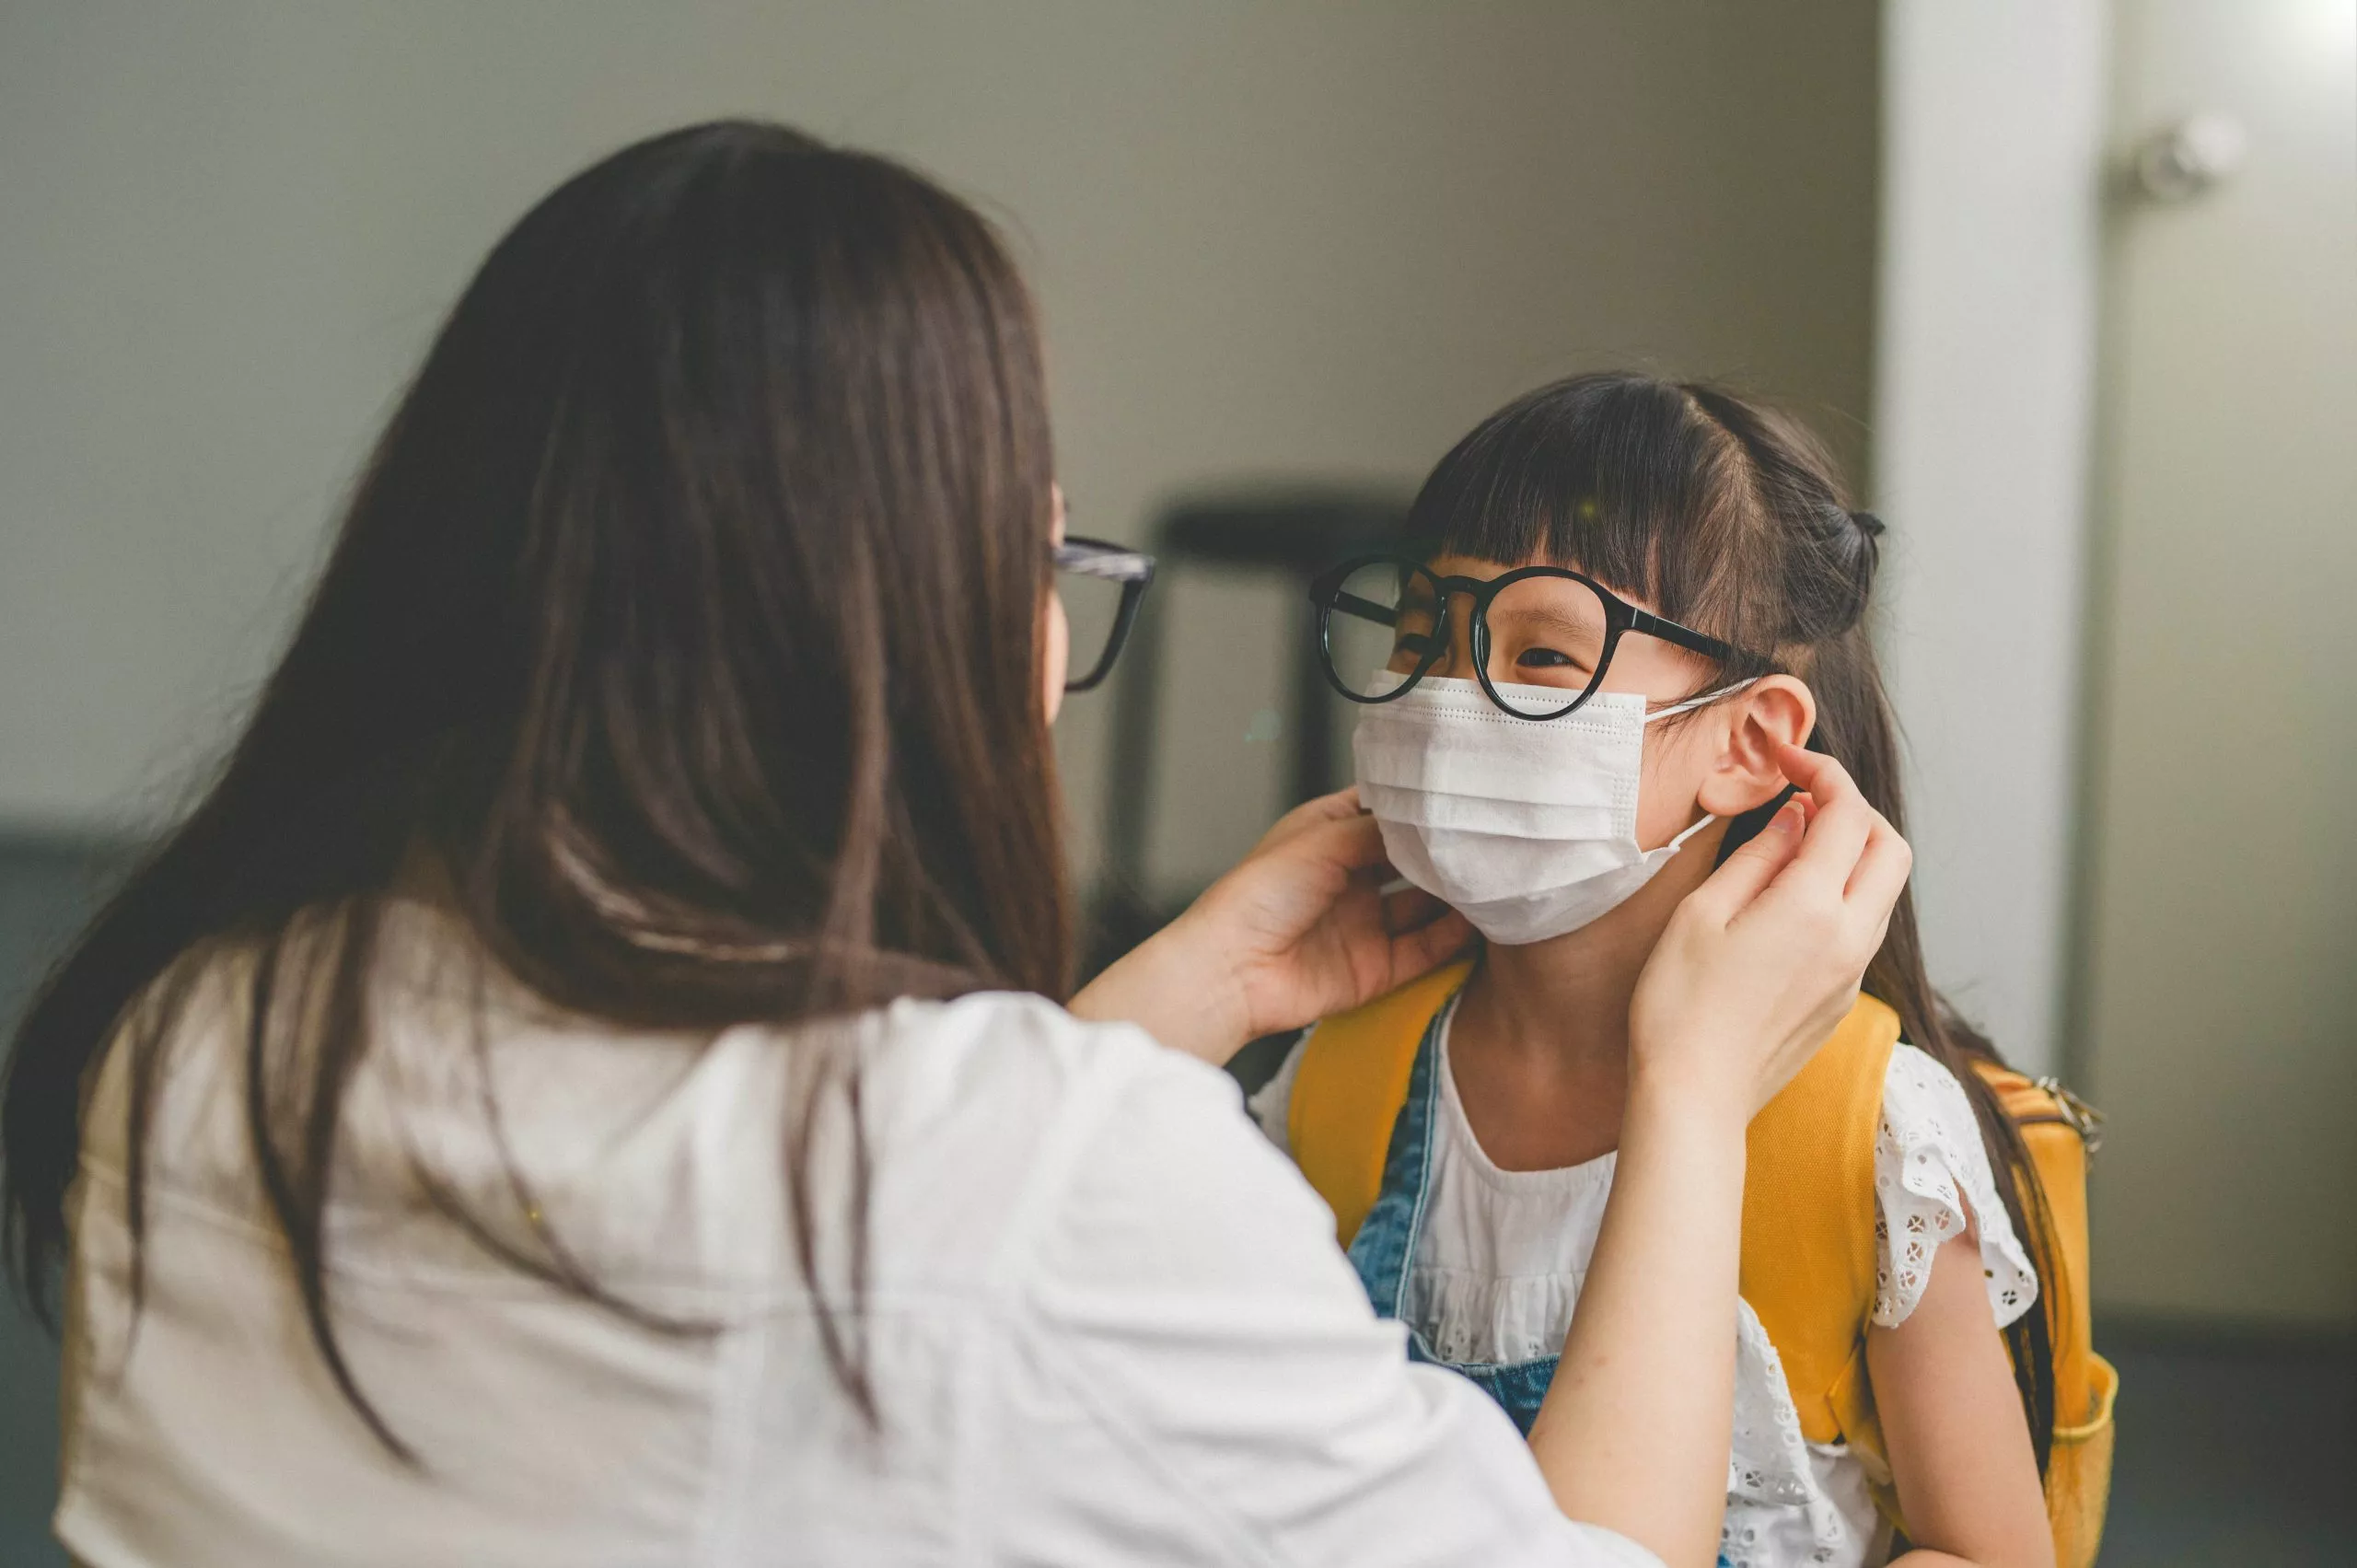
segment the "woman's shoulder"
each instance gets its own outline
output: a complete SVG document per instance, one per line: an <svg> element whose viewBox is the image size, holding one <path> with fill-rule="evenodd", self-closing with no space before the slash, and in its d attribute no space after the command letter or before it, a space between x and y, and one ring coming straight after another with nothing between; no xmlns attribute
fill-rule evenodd
<svg viewBox="0 0 2357 1568"><path fill-rule="evenodd" d="M1004 1139L1007 1157L1036 1163L1069 1139L1084 1139L1109 1121L1187 1120L1208 1113L1237 1121L1240 1092L1229 1075L1191 1056L1167 1049L1136 1026L1080 1019L1049 999L1027 993L976 993L946 1002L899 1000L869 1018L864 1055L871 1077L880 1144L935 1147Z"/></svg>
<svg viewBox="0 0 2357 1568"><path fill-rule="evenodd" d="M891 1003L874 1015L870 1024L875 1049L900 1066L917 1083L937 1085L946 1098L962 1091L1033 1098L1044 1105L1056 1105L1106 1092L1106 1086L1142 1077L1208 1084L1228 1083L1225 1074L1194 1058L1166 1049L1137 1026L1082 1019L1048 998L1025 993L977 992L946 1001L906 999Z"/></svg>
<svg viewBox="0 0 2357 1568"><path fill-rule="evenodd" d="M904 999L844 1017L699 1031L635 1030L569 1015L443 967L380 976L339 1119L335 1208L400 1223L361 1227L339 1257L362 1268L379 1237L471 1271L464 1248L443 1245L417 1174L477 1216L507 1214L520 1176L549 1220L616 1268L758 1280L793 1272L780 1239L791 1227L782 1154L807 1092L821 1093L821 1143L841 1133L845 1066L856 1070L858 1133L876 1173L877 1216L930 1233L932 1215L957 1209L981 1233L1060 1179L1057 1151L1088 1144L1108 1122L1242 1122L1234 1082L1217 1069L1159 1046L1137 1028L1085 1021L1039 995L981 992L946 1001ZM243 1102L250 955L208 954L169 994L148 1147L149 1187L190 1214L270 1229ZM112 1051L86 1120L85 1174L120 1189L131 1164L126 1137L131 1051ZM821 1152L804 1171L824 1213L847 1167Z"/></svg>
<svg viewBox="0 0 2357 1568"><path fill-rule="evenodd" d="M1184 1122L1205 1113L1241 1124L1242 1091L1230 1074L1191 1055L1164 1047L1139 1026L1079 1018L1056 1003L1036 994L990 992L941 1002L902 999L873 1015L870 1056L880 1084L900 1099L902 1114L920 1119L970 1116L985 1101L1035 1130L1054 1120L1093 1124L1112 1120L1174 1117Z"/></svg>
<svg viewBox="0 0 2357 1568"><path fill-rule="evenodd" d="M1152 1338L1171 1303L1303 1298L1364 1310L1353 1274L1331 1245L1331 1216L1246 1117L1237 1083L1225 1071L1163 1047L1137 1028L1081 1021L1039 998L982 994L944 1004L902 1002L885 1011L875 1068L879 1236L888 1237L900 1214L911 1236L923 1232L931 1277L985 1281L1023 1296L1041 1320L1094 1323L1081 1337ZM952 1228L937 1225L944 1213L967 1216Z"/></svg>
<svg viewBox="0 0 2357 1568"><path fill-rule="evenodd" d="M877 1285L955 1290L1019 1272L1043 1229L1107 1180L1108 1150L1152 1143L1201 1149L1243 1121L1236 1084L1214 1067L1161 1046L1139 1028L1079 1019L1053 1001L1033 994L983 991L947 1000L902 999L847 1018L732 1029L705 1048L651 1124L646 1165L668 1167L685 1152L716 1176L701 1207L726 1206L735 1217L724 1229L773 1238L792 1231L775 1176L780 1137L807 1125L814 1152L800 1172L820 1213L850 1213L856 1180L866 1180ZM659 1131L664 1125L696 1130L688 1147ZM802 1121L815 1092L815 1121ZM603 1141L610 1151L636 1140Z"/></svg>

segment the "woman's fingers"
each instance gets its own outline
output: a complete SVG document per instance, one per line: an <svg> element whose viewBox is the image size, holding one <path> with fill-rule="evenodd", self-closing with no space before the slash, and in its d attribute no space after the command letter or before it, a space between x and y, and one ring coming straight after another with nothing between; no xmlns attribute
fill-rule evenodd
<svg viewBox="0 0 2357 1568"><path fill-rule="evenodd" d="M1390 942L1390 973L1385 990L1394 989L1463 954L1472 944L1476 935L1470 923L1461 913L1444 908L1444 913L1411 931L1393 937Z"/></svg>
<svg viewBox="0 0 2357 1568"><path fill-rule="evenodd" d="M1449 912L1449 907L1427 892L1411 886L1384 896L1382 901L1384 929L1389 933L1399 934L1420 929Z"/></svg>
<svg viewBox="0 0 2357 1568"><path fill-rule="evenodd" d="M1797 856L1778 879L1778 886L1839 899L1881 818L1834 759L1787 746L1779 752L1787 777L1808 792L1815 806Z"/></svg>
<svg viewBox="0 0 2357 1568"><path fill-rule="evenodd" d="M1781 770L1797 791L1793 798L1806 806L1810 824L1828 812L1857 821L1880 820L1880 816L1841 763L1834 758L1783 742L1775 743Z"/></svg>
<svg viewBox="0 0 2357 1568"><path fill-rule="evenodd" d="M1911 871L1912 849L1888 822L1878 816L1865 846L1844 889L1851 901L1870 907L1894 904Z"/></svg>
<svg viewBox="0 0 2357 1568"><path fill-rule="evenodd" d="M1906 841L1887 820L1880 820L1845 889L1845 902L1853 918L1864 925L1864 948L1870 953L1880 949L1895 907L1911 872L1912 852Z"/></svg>
<svg viewBox="0 0 2357 1568"><path fill-rule="evenodd" d="M1805 812L1795 803L1787 803L1771 819L1767 828L1736 850L1689 899L1724 923L1733 919L1752 902L1791 861L1800 846Z"/></svg>
<svg viewBox="0 0 2357 1568"><path fill-rule="evenodd" d="M1786 879L1798 897L1838 900L1847 937L1868 956L1879 947L1893 909L1911 870L1911 849L1888 820L1867 801L1843 768L1830 758L1787 747L1781 758L1789 777L1805 784L1815 807L1802 849Z"/></svg>
<svg viewBox="0 0 2357 1568"><path fill-rule="evenodd" d="M1688 900L1649 959L1631 1010L1633 1060L1693 1095L1747 1089L1747 1115L1789 1081L1851 1005L1908 875L1910 856L1903 841L1833 760L1789 748L1779 758L1800 794L1780 809L1769 830L1738 849Z"/></svg>
<svg viewBox="0 0 2357 1568"><path fill-rule="evenodd" d="M1386 864L1386 854L1379 827L1372 817L1353 813L1348 815L1314 817L1295 825L1285 837L1266 844L1266 852L1320 862L1348 872L1357 872ZM1308 804L1315 807L1338 798L1329 796Z"/></svg>
<svg viewBox="0 0 2357 1568"><path fill-rule="evenodd" d="M1795 788L1805 792L1816 793L1817 779L1830 771L1845 782L1849 776L1836 760L1825 753L1811 751L1805 747L1779 740L1774 745L1779 766L1784 776Z"/></svg>
<svg viewBox="0 0 2357 1568"><path fill-rule="evenodd" d="M1309 828L1323 822L1353 819L1363 817L1356 786L1353 785L1343 790L1315 797L1291 809L1267 830L1256 847L1256 853L1272 848Z"/></svg>

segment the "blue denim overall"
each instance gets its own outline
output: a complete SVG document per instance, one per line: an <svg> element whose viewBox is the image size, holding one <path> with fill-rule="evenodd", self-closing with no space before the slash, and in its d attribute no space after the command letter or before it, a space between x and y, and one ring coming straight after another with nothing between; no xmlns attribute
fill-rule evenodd
<svg viewBox="0 0 2357 1568"><path fill-rule="evenodd" d="M1441 1041L1458 1000L1453 995L1436 1013L1423 1033L1413 1064L1406 1102L1393 1128L1379 1194L1353 1240L1348 1254L1379 1317L1399 1320L1406 1279L1423 1225L1432 1176L1433 1134L1440 1107ZM1519 1430L1527 1435L1561 1359L1557 1354L1520 1363L1455 1363L1436 1355L1420 1330L1407 1326L1411 1359L1449 1368L1475 1383L1505 1411Z"/></svg>
<svg viewBox="0 0 2357 1568"><path fill-rule="evenodd" d="M1423 1226L1433 1167L1433 1135L1440 1105L1441 1039L1457 1004L1453 996L1428 1024L1413 1062L1407 1100L1393 1128L1379 1194L1351 1243L1350 1257L1379 1317L1399 1319L1407 1275ZM1409 1347L1411 1359L1446 1366L1472 1381L1502 1406L1522 1432L1527 1434L1561 1359L1556 1354L1524 1363L1454 1363L1438 1356L1421 1331L1410 1325Z"/></svg>

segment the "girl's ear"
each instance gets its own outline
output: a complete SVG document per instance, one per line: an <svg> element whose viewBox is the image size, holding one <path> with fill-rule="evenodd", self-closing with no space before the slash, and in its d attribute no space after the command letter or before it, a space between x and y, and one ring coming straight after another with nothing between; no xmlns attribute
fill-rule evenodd
<svg viewBox="0 0 2357 1568"><path fill-rule="evenodd" d="M1790 675L1773 674L1762 677L1722 706L1729 723L1723 748L1704 779L1697 799L1703 810L1721 818L1730 818L1763 806L1787 786L1787 782L1775 759L1774 742L1803 746L1816 726L1815 697L1805 683Z"/></svg>

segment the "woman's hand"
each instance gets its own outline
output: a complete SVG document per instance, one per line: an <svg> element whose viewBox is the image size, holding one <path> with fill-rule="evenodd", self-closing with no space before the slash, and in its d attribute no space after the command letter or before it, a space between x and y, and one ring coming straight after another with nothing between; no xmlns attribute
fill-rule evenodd
<svg viewBox="0 0 2357 1568"><path fill-rule="evenodd" d="M1610 1198L1558 1371L1529 1436L1533 1450L1565 1513L1618 1529L1677 1566L1716 1562L1731 1428L1746 1128L1754 1112L1802 1067L1850 1008L1910 868L1910 850L1833 761L1790 747L1780 759L1787 776L1805 793L1682 902L1643 972L1632 1005L1630 1084Z"/></svg>
<svg viewBox="0 0 2357 1568"><path fill-rule="evenodd" d="M1419 891L1381 894L1391 877L1375 819L1360 811L1354 789L1309 801L1281 819L1247 857L1210 889L1176 922L1111 966L1071 1002L1078 1016L1138 1023L1166 1044L1221 1064L1253 1038L1300 1027L1372 998L1422 974L1468 947L1473 933L1462 917Z"/></svg>
<svg viewBox="0 0 2357 1568"><path fill-rule="evenodd" d="M1631 1089L1660 1087L1692 1111L1721 1102L1745 1122L1801 1069L1852 1006L1861 978L1878 949L1912 864L1909 845L1861 794L1840 764L1828 757L1787 745L1778 759L1787 777L1804 792L1680 904L1643 970L1631 1004Z"/></svg>

